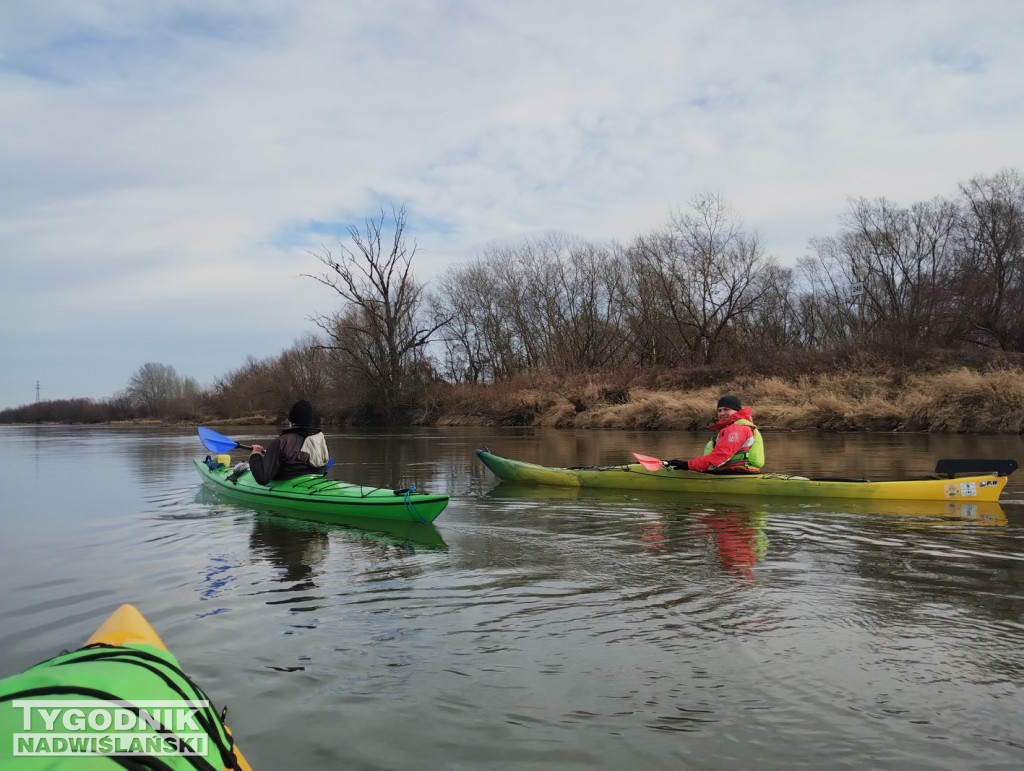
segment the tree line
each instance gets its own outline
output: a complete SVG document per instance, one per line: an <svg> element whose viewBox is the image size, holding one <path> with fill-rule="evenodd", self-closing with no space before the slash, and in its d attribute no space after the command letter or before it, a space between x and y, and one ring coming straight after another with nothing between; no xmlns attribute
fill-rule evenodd
<svg viewBox="0 0 1024 771"><path fill-rule="evenodd" d="M203 390L165 365L145 364L122 394L89 410L164 418L265 416L277 419L298 394L310 399L330 422L429 422L443 407L445 394L462 384L496 383L539 373L560 377L590 372L637 371L651 368L752 370L762 374L796 375L809 365L830 368L858 366L911 367L937 354L968 364L997 360L1017 362L1024 351L1024 176L1013 168L960 183L954 195L902 206L885 198L852 198L835 235L810 239L807 254L791 267L782 266L724 198L709 191L670 213L666 224L623 243L601 243L557 233L485 248L473 261L448 268L428 294L411 269L418 246L406 237L406 209L395 207L348 229L348 238L335 248L310 252L320 271L306 275L336 291L340 307L313 315L315 328L277 357L250 359ZM0 421L24 420L45 411L39 404L0 412Z"/></svg>
<svg viewBox="0 0 1024 771"><path fill-rule="evenodd" d="M472 263L449 270L433 298L434 311L455 314L445 328L443 370L447 380L489 381L544 367L563 372L625 366L701 366L725 359L764 361L764 353L797 350L825 352L860 343L902 365L928 349L967 347L1009 352L1024 352L1024 180L1018 171L1007 170L961 184L956 198L938 198L902 207L885 198L851 200L837 235L810 239L809 253L790 269L769 256L759 234L746 228L724 199L709 193L696 198L688 209L674 212L665 226L623 244L597 244L557 235L490 249Z"/></svg>

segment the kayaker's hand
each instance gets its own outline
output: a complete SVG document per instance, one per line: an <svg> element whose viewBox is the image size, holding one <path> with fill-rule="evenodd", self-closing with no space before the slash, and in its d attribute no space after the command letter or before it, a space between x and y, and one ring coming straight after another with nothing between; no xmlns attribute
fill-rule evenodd
<svg viewBox="0 0 1024 771"><path fill-rule="evenodd" d="M263 446L257 444L253 444L255 445L252 445L252 453L262 453L265 451Z"/></svg>
<svg viewBox="0 0 1024 771"><path fill-rule="evenodd" d="M678 470L688 470L688 464L687 460L681 459L673 459L666 462L666 465L671 468Z"/></svg>

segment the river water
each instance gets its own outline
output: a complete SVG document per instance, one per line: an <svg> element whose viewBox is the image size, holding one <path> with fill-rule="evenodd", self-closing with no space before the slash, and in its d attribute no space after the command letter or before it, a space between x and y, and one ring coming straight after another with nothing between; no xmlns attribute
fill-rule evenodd
<svg viewBox="0 0 1024 771"><path fill-rule="evenodd" d="M0 427L0 462L7 474L0 497L0 676L81 644L106 614L125 601L140 607L193 677L227 713L240 746L256 768L449 769L739 769L743 768L990 769L1024 768L1024 471L1012 476L1000 507L859 506L835 501L721 500L610 491L598 494L502 486L473 456L475 447L548 465L620 463L635 451L666 458L693 456L705 438L690 434L467 428L328 434L336 479L451 493L451 504L434 525L384 532L299 520L221 500L201 488L191 459L206 455L193 430L105 427ZM771 470L888 478L929 473L939 457L1011 457L1024 462L1024 437L767 434ZM275 430L247 428L221 431L246 444L272 436Z"/></svg>

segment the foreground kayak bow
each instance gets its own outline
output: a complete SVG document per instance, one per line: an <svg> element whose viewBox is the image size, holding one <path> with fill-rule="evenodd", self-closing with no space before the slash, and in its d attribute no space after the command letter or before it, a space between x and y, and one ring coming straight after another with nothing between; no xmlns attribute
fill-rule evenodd
<svg viewBox="0 0 1024 771"><path fill-rule="evenodd" d="M17 756L18 768L169 768L173 769L220 768L244 771L252 769L237 747L222 717L227 710L218 711L203 691L186 676L155 630L136 608L125 603L106 619L81 649L39 663L20 674L0 680L0 766L6 767Z"/></svg>

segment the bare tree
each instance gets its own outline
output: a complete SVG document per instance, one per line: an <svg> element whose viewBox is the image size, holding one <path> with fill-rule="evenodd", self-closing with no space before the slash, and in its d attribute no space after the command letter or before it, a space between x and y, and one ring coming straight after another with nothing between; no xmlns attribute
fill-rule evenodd
<svg viewBox="0 0 1024 771"><path fill-rule="evenodd" d="M491 267L482 259L463 266L453 266L441 277L437 293L430 298L433 315L436 320L448 319L443 336L445 374L450 381L475 383L498 379L518 370L516 359L507 343L506 326L503 322L505 315L498 303L498 291Z"/></svg>
<svg viewBox="0 0 1024 771"><path fill-rule="evenodd" d="M513 245L495 245L487 248L473 264L450 269L442 279L438 296L434 300L436 310L452 308L455 314L446 328L446 359L449 372L457 380L501 379L525 370L547 367L558 371L591 369L616 363L626 355L625 319L622 298L623 270L620 255L610 248L554 232Z"/></svg>
<svg viewBox="0 0 1024 771"><path fill-rule="evenodd" d="M282 353L278 363L281 370L282 402L282 409L286 409L298 397L308 399L322 411L325 404L330 381L330 373L328 365L330 352L326 350L321 339L313 333L307 333L295 342L292 347Z"/></svg>
<svg viewBox="0 0 1024 771"><path fill-rule="evenodd" d="M902 209L883 197L872 201L862 198L851 201L849 211L843 219L844 229L837 237L811 241L818 258L817 279L834 309L845 302L851 285L858 284L864 293L858 300L856 328L859 334L905 351L910 346L936 342L946 338L955 311L951 303L952 270L955 263L955 234L958 218L956 204L938 198Z"/></svg>
<svg viewBox="0 0 1024 771"><path fill-rule="evenodd" d="M756 280L763 286L763 291L759 290L760 299L747 312L739 317L736 324L739 339L742 344L763 351L775 351L788 348L804 347L802 306L795 289L794 271L769 262L758 275Z"/></svg>
<svg viewBox="0 0 1024 771"><path fill-rule="evenodd" d="M361 230L353 225L348 228L349 244L342 243L336 255L325 247L311 254L328 269L321 274L304 274L336 291L347 304L342 310L331 314L316 314L311 318L329 338L328 348L336 348L344 353L349 364L357 370L369 390L377 394L376 406L386 421L393 422L401 418L422 379L424 348L445 320L421 323L422 288L414 279L411 268L417 245L407 246L405 238L406 210L392 206L390 219L382 208L379 219L367 218Z"/></svg>
<svg viewBox="0 0 1024 771"><path fill-rule="evenodd" d="M210 398L211 403L220 414L226 416L249 415L260 413L272 415L282 411L281 396L273 386L276 382L278 373L276 360L270 358L259 360L249 354L242 366L229 372L215 381Z"/></svg>
<svg viewBox="0 0 1024 771"><path fill-rule="evenodd" d="M1005 169L991 177L977 177L959 187L964 203L959 235L962 260L956 284L966 323L962 335L967 340L979 345L1013 351L1024 351L1024 178L1018 171Z"/></svg>
<svg viewBox="0 0 1024 771"><path fill-rule="evenodd" d="M636 238L627 253L633 270L629 295L632 301L632 326L638 330L647 329L654 356L644 355L640 359L660 363L675 363L686 360L707 363L713 360L745 315L751 313L771 287L765 279L774 263L766 257L759 236L744 229L742 222L719 195L704 193L693 200L690 211L674 212L666 229Z"/></svg>
<svg viewBox="0 0 1024 771"><path fill-rule="evenodd" d="M134 404L151 417L167 417L176 411L184 413L193 411L201 391L195 379L179 376L173 366L151 362L143 365L132 376L128 384L127 393Z"/></svg>
<svg viewBox="0 0 1024 771"><path fill-rule="evenodd" d="M801 299L804 338L811 347L824 348L855 339L860 333L862 321L857 303L859 295L855 298L852 293L856 272L842 249L840 240L833 237L817 237L810 240L809 244L812 255L798 259L797 268L808 286Z"/></svg>
<svg viewBox="0 0 1024 771"><path fill-rule="evenodd" d="M549 364L562 369L593 369L618 363L624 357L626 345L625 308L622 302L622 288L625 282L623 263L611 249L580 239L564 240L553 262L547 307L548 324L552 337L549 346Z"/></svg>

